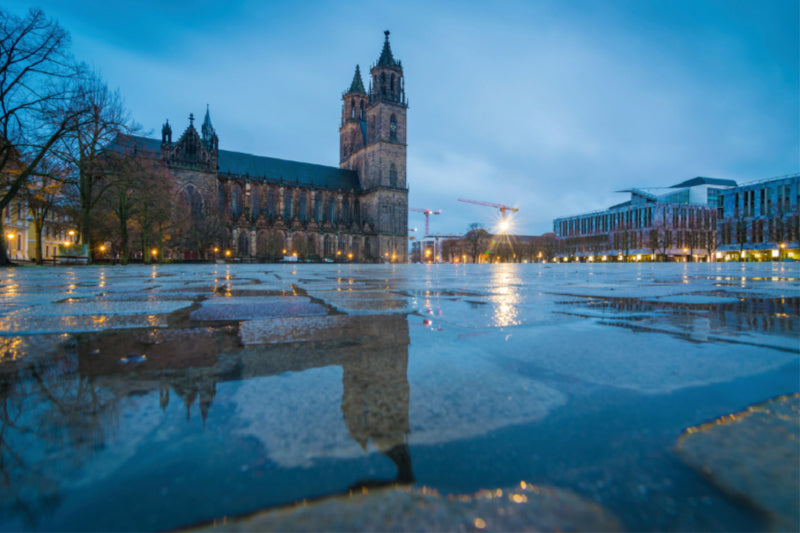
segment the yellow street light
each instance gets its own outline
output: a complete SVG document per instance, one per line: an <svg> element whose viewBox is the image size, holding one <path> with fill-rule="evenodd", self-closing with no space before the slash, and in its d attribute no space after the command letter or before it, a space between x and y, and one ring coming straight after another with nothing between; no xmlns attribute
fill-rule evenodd
<svg viewBox="0 0 800 533"><path fill-rule="evenodd" d="M352 253L348 253L348 259L352 259L353 258L353 254Z"/></svg>
<svg viewBox="0 0 800 533"><path fill-rule="evenodd" d="M786 244L784 243L780 243L780 248L782 248L782 249L786 247Z"/></svg>
<svg viewBox="0 0 800 533"><path fill-rule="evenodd" d="M219 249L218 247L214 247L213 249L214 253L218 253Z"/></svg>
<svg viewBox="0 0 800 533"><path fill-rule="evenodd" d="M293 257L297 257L297 252L293 252L292 255Z"/></svg>
<svg viewBox="0 0 800 533"><path fill-rule="evenodd" d="M75 231L73 230L69 230L68 233L68 235L73 236L75 233Z"/></svg>
<svg viewBox="0 0 800 533"><path fill-rule="evenodd" d="M226 250L225 253L226 256L231 256L231 250Z"/></svg>
<svg viewBox="0 0 800 533"><path fill-rule="evenodd" d="M101 252L104 252L105 250L105 246L103 245L101 245L99 249L100 249Z"/></svg>
<svg viewBox="0 0 800 533"><path fill-rule="evenodd" d="M288 252L287 251L286 249L282 249L284 250L282 251L284 255Z"/></svg>
<svg viewBox="0 0 800 533"><path fill-rule="evenodd" d="M156 256L157 254L157 248L156 250L155 248L151 250L151 255Z"/></svg>
<svg viewBox="0 0 800 533"><path fill-rule="evenodd" d="M15 238L15 234L13 233L8 233L7 236L8 239L11 240Z"/></svg>

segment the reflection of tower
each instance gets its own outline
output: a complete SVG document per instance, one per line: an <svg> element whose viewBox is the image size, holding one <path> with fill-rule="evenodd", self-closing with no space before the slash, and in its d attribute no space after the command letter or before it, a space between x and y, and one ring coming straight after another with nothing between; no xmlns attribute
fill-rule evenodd
<svg viewBox="0 0 800 533"><path fill-rule="evenodd" d="M351 437L365 449L370 439L378 450L394 462L398 470L396 481L410 484L414 479L407 441L410 430L409 419L409 386L407 376L408 350L408 325L405 316L396 315L370 321L367 329L375 329L375 331L365 331L368 346L361 346L357 354L343 363L343 393L341 405L344 419Z"/></svg>
<svg viewBox="0 0 800 533"><path fill-rule="evenodd" d="M216 392L216 369L213 367L202 367L195 369L188 369L175 378L170 380L170 384L177 395L182 399L186 409L186 419L190 419L191 406L199 396L199 406L203 423L206 421L207 415Z"/></svg>

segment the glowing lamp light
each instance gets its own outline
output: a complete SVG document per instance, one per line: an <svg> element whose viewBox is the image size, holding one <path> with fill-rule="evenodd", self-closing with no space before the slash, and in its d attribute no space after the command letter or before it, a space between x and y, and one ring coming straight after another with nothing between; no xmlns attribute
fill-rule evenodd
<svg viewBox="0 0 800 533"><path fill-rule="evenodd" d="M297 257L297 252L293 252L292 255L293 257Z"/></svg>
<svg viewBox="0 0 800 533"><path fill-rule="evenodd" d="M156 250L155 248L151 250L151 255L156 256L157 254L157 248Z"/></svg>
<svg viewBox="0 0 800 533"><path fill-rule="evenodd" d="M13 233L8 233L7 236L8 239L11 240L15 238L15 234Z"/></svg>
<svg viewBox="0 0 800 533"><path fill-rule="evenodd" d="M225 255L229 257L230 255L231 257L231 250L226 250L225 253Z"/></svg>
<svg viewBox="0 0 800 533"><path fill-rule="evenodd" d="M68 233L68 235L73 236L75 233L75 231L73 230L69 230Z"/></svg>
<svg viewBox="0 0 800 533"><path fill-rule="evenodd" d="M105 250L105 246L103 245L101 245L99 249L100 249L101 252L104 252Z"/></svg>
<svg viewBox="0 0 800 533"><path fill-rule="evenodd" d="M348 253L348 258L351 259L353 258L353 254L352 253Z"/></svg>
<svg viewBox="0 0 800 533"><path fill-rule="evenodd" d="M215 254L216 253L220 250L219 249L218 247L214 247L213 249Z"/></svg>
<svg viewBox="0 0 800 533"><path fill-rule="evenodd" d="M782 249L786 248L786 244L784 243L780 243L780 248Z"/></svg>

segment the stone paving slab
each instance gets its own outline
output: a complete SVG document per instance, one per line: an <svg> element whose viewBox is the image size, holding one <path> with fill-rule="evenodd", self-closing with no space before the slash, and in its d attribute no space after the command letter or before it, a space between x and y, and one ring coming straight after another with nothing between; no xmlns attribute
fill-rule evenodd
<svg viewBox="0 0 800 533"><path fill-rule="evenodd" d="M230 299L231 303L226 303L226 299L211 299L204 301L201 308L191 312L190 319L194 321L205 321L246 320L273 317L291 317L327 315L328 311L324 306L311 302L309 298L303 297L277 297L259 298L242 297Z"/></svg>
<svg viewBox="0 0 800 533"><path fill-rule="evenodd" d="M774 529L781 531L800 531L800 394L792 394L749 407L746 411L725 416L703 425L687 429L677 442L676 451L684 461L708 477L725 491L746 500L767 513Z"/></svg>
<svg viewBox="0 0 800 533"><path fill-rule="evenodd" d="M507 489L484 490L474 494L445 496L426 488L394 488L358 491L349 495L264 512L239 519L219 521L212 525L192 531L459 531L510 531L529 532L552 531L621 531L620 523L609 511L566 490L544 487L521 482L518 486Z"/></svg>

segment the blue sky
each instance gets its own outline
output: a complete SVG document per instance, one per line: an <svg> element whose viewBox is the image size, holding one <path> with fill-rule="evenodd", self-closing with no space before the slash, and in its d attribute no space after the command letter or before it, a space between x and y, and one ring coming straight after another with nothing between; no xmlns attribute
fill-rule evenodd
<svg viewBox="0 0 800 533"><path fill-rule="evenodd" d="M342 2L196 1L191 2L51 0L36 3L16 2L10 8L19 15L32 6L41 7L72 34L74 55L96 68L113 88L119 88L135 120L155 136L167 117L178 134L187 126L189 112L201 117L207 103L223 149L337 166L341 94L349 85L356 63L365 73L381 52L384 29L390 29L393 53L403 62L408 100L408 177L411 207L442 209L444 214L431 218L432 233L463 233L472 221L491 229L497 217L493 209L457 202L458 197L516 205L515 231L526 235L551 231L553 218L605 208L626 198L615 191L628 187L666 187L697 175L747 181L800 171L800 18L797 1L599 0L500 2L468 1ZM409 226L424 228L424 216L411 212Z"/></svg>

